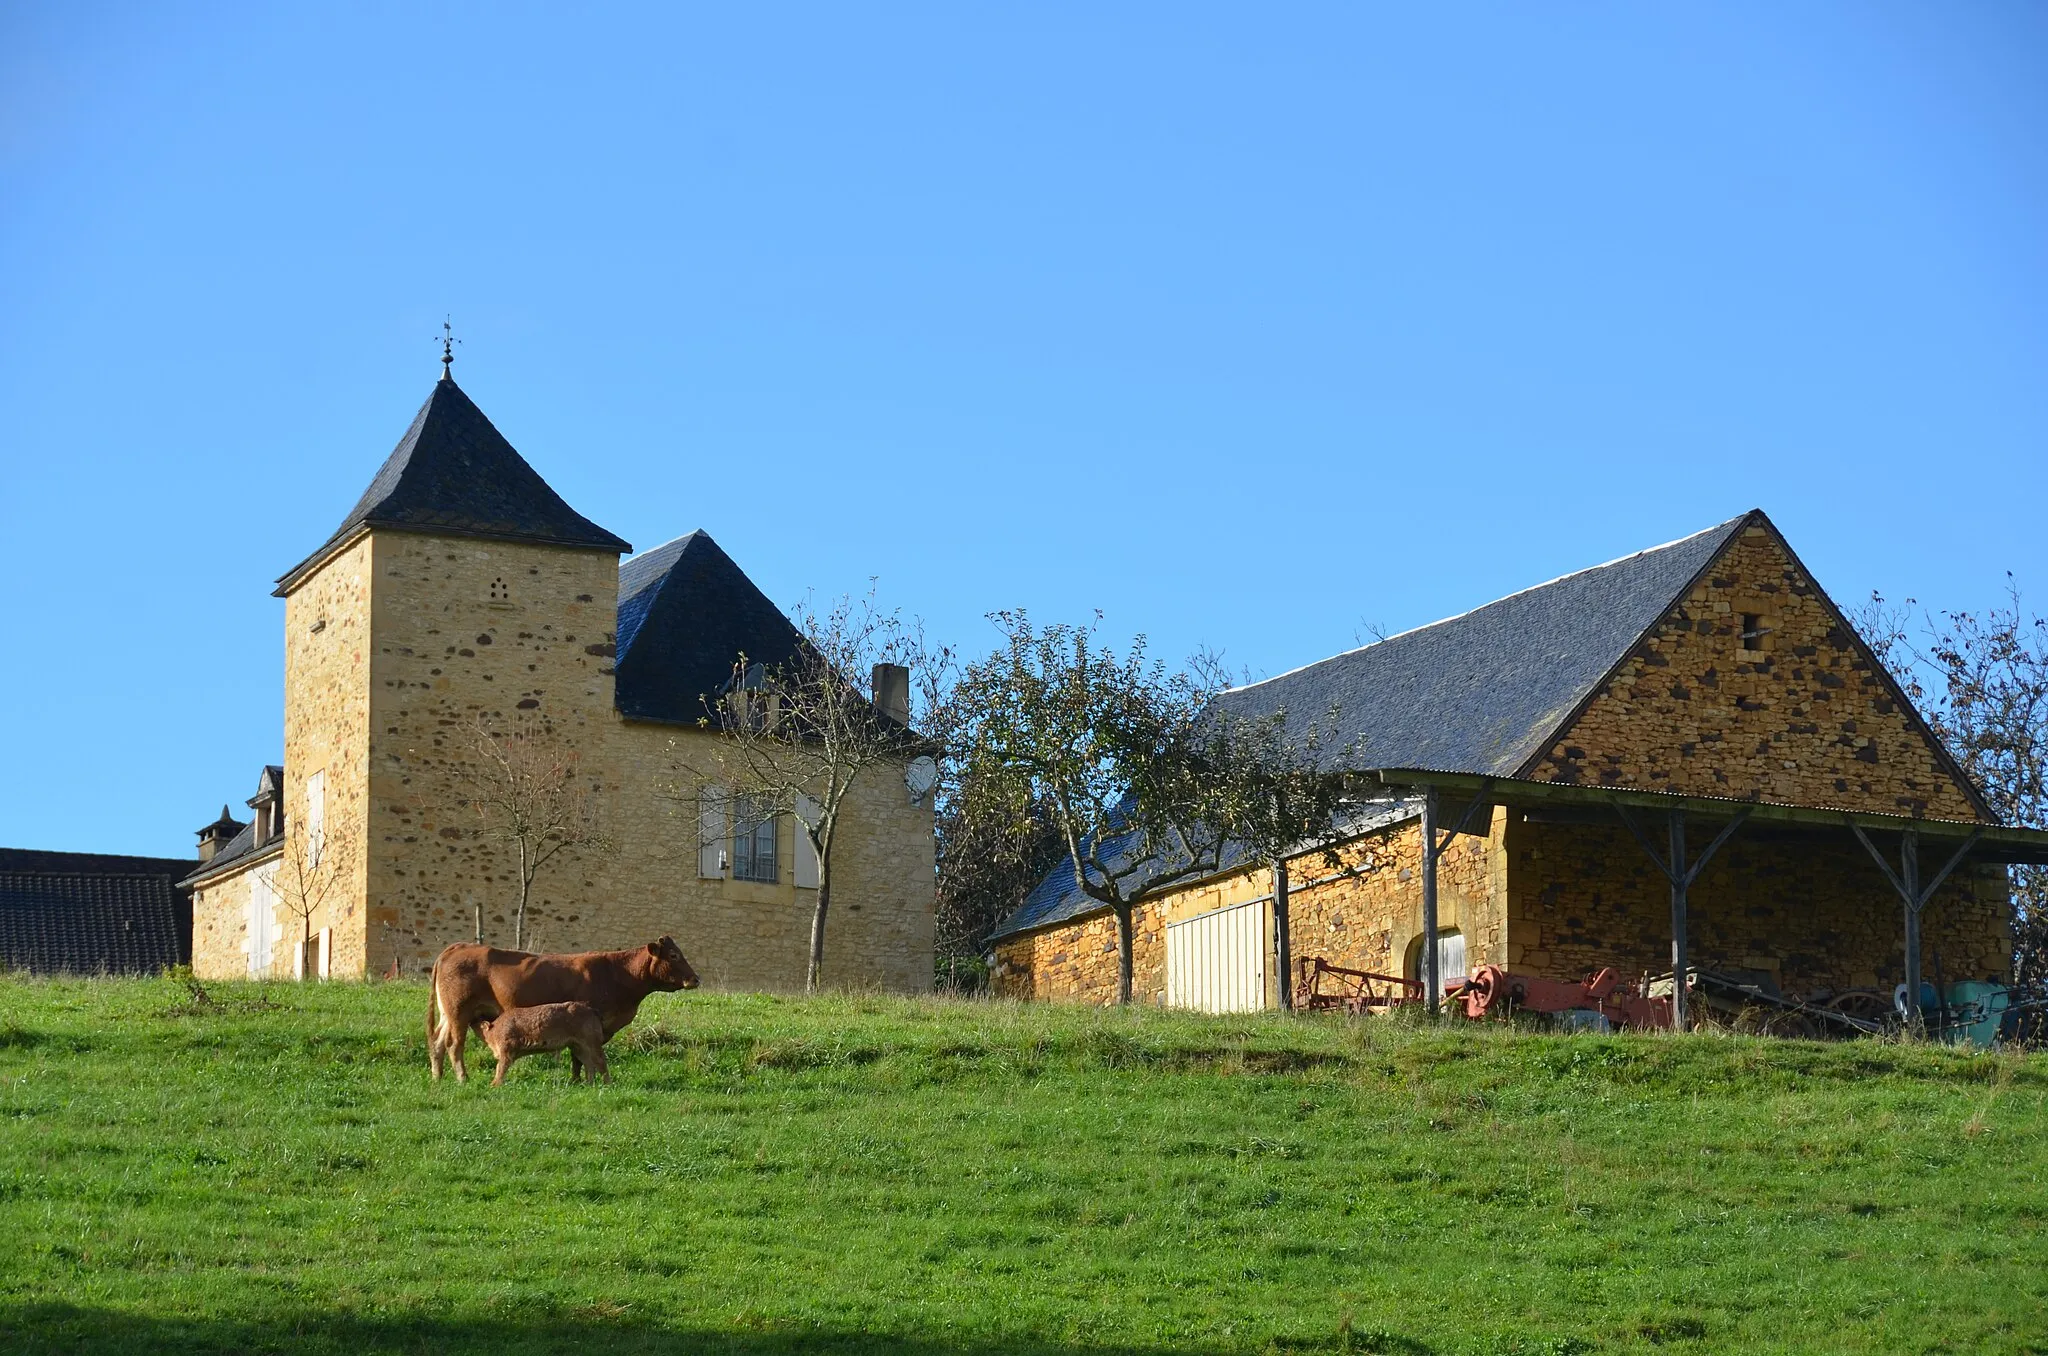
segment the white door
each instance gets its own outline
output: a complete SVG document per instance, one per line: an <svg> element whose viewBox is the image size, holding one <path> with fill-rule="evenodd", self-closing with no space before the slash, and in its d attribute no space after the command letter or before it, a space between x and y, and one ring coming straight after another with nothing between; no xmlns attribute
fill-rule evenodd
<svg viewBox="0 0 2048 1356"><path fill-rule="evenodd" d="M1269 966L1270 904L1263 901L1222 908L1166 926L1167 1006L1217 1013L1261 1011L1266 1008Z"/></svg>
<svg viewBox="0 0 2048 1356"><path fill-rule="evenodd" d="M1442 999L1442 987L1467 979L1466 940L1459 931L1439 932L1438 941L1438 972L1440 984L1436 997Z"/></svg>

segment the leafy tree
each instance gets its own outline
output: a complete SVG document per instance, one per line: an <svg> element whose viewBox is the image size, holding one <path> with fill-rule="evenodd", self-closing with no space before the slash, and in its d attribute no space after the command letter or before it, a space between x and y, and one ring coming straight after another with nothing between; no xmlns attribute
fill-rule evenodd
<svg viewBox="0 0 2048 1356"><path fill-rule="evenodd" d="M1323 760L1313 742L1289 739L1284 712L1257 718L1236 717L1216 704L1225 686L1211 664L1173 671L1147 657L1142 637L1124 654L1099 642L1093 629L1062 625L1035 628L1023 612L993 613L1005 641L991 656L967 667L954 694L951 743L977 796L962 807L969 818L995 816L997 831L1020 832L1034 812L1047 815L1081 892L1110 908L1118 932L1118 1002L1132 998L1134 913L1143 898L1244 865L1272 861L1329 834L1343 797L1343 776Z"/></svg>

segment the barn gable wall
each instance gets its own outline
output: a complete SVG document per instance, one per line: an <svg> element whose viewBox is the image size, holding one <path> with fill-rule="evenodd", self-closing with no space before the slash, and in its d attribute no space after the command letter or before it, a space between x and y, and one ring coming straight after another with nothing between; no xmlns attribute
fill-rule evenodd
<svg viewBox="0 0 2048 1356"><path fill-rule="evenodd" d="M1769 525L1758 520L1743 530L1524 774L1538 780L1618 786L1960 820L1979 818L1978 806L1923 724L1905 708L1868 649ZM1744 616L1760 618L1757 648L1744 648Z"/></svg>

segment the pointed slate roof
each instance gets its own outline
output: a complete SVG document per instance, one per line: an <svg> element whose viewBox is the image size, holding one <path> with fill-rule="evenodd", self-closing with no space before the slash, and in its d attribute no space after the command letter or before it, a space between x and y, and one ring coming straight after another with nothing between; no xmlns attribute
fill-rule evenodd
<svg viewBox="0 0 2048 1356"><path fill-rule="evenodd" d="M451 377L443 376L353 509L323 546L279 579L275 595L281 597L334 552L369 527L524 541L618 552L630 552L630 544L577 513L535 472Z"/></svg>
<svg viewBox="0 0 2048 1356"><path fill-rule="evenodd" d="M694 723L709 716L705 698L720 691L730 680L738 656L773 667L794 656L800 642L796 628L708 535L700 529L621 564L617 631L616 706L623 715L640 719Z"/></svg>

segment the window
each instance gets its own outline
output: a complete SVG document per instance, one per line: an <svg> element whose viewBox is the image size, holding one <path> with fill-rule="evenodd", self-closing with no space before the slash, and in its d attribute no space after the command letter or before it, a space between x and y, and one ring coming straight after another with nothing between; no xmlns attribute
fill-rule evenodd
<svg viewBox="0 0 2048 1356"><path fill-rule="evenodd" d="M734 879L772 883L779 881L777 853L777 818L771 802L764 798L742 796L734 799L734 816L732 872Z"/></svg>
<svg viewBox="0 0 2048 1356"><path fill-rule="evenodd" d="M1760 650L1764 648L1763 639L1770 629L1764 626L1764 618L1758 614L1742 614L1741 644L1744 650Z"/></svg>
<svg viewBox="0 0 2048 1356"><path fill-rule="evenodd" d="M493 579L489 587L489 601L495 603L504 603L510 601L509 585L502 575Z"/></svg>

